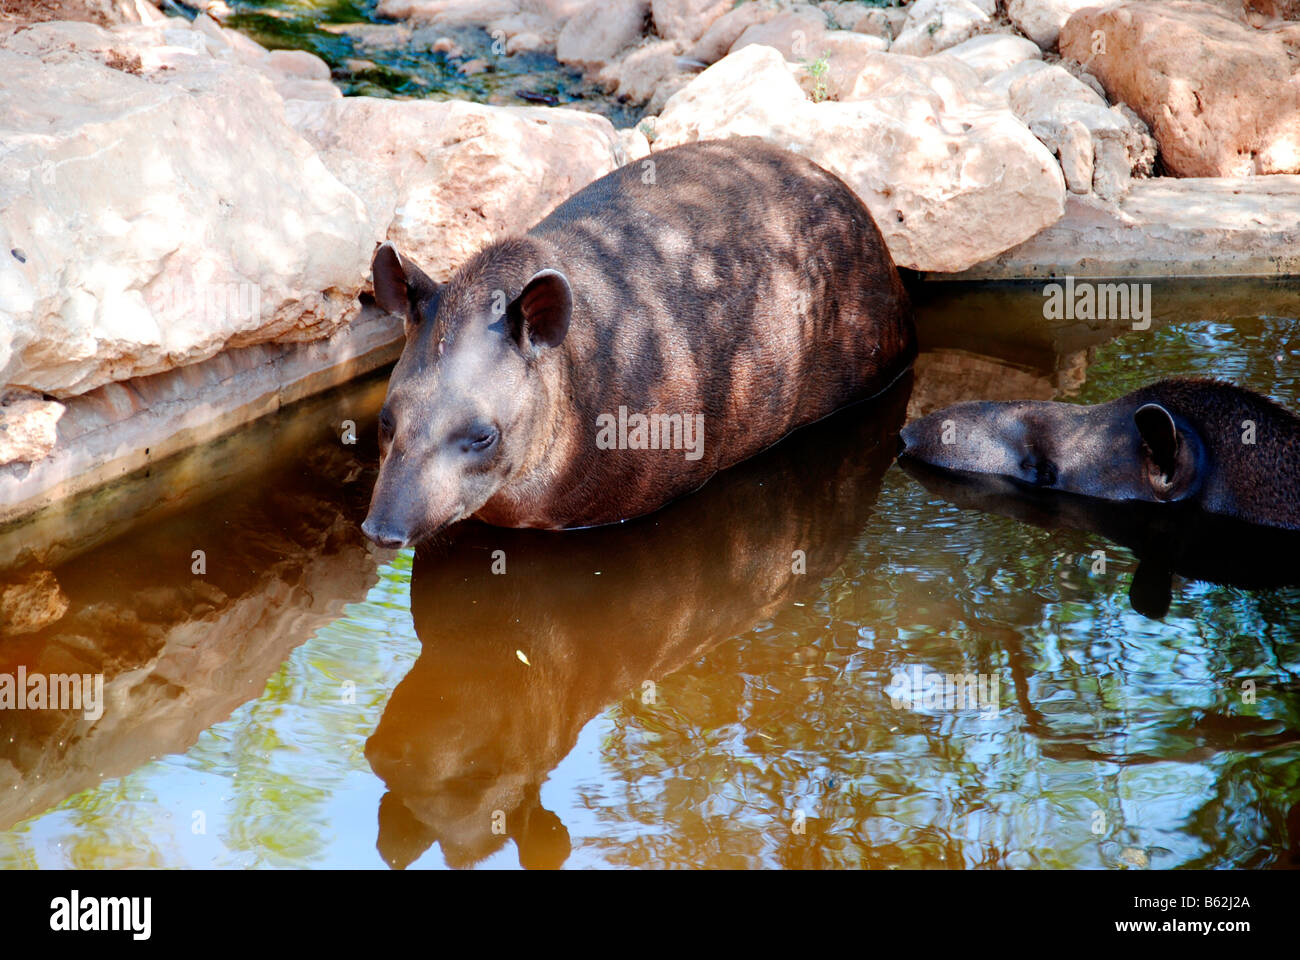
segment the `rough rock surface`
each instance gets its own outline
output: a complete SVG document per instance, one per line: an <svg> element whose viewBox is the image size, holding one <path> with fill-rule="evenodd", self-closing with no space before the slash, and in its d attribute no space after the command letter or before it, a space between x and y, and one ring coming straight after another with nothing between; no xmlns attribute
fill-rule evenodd
<svg viewBox="0 0 1300 960"><path fill-rule="evenodd" d="M162 20L164 16L155 5L147 0L8 0L0 9L0 15L21 21L38 22L62 20L67 21L83 21L106 27L122 24L150 23Z"/></svg>
<svg viewBox="0 0 1300 960"><path fill-rule="evenodd" d="M662 38L673 41L683 48L695 43L714 22L734 6L733 0L652 0L651 7L652 17L656 32Z"/></svg>
<svg viewBox="0 0 1300 960"><path fill-rule="evenodd" d="M402 321L371 306L361 310L357 318L332 337L308 343L264 344L228 350L204 361L153 375L110 383L57 404L46 415L55 421L56 441L46 455L33 461L17 460L0 465L0 533L6 521L37 512L109 482L133 475L268 415L293 402L345 383L397 359L402 343ZM116 511L103 516L100 502L93 496L45 516L62 532L48 541L62 544L59 549L85 549L112 524ZM0 537L0 568L27 561L40 540L19 528L17 536ZM211 475L189 472L185 482L198 485L212 481ZM156 506L159 492L153 491L143 499ZM9 422L6 409L0 405L0 420Z"/></svg>
<svg viewBox="0 0 1300 960"><path fill-rule="evenodd" d="M1122 277L1232 276L1255 277L1297 276L1300 272L1300 225L1293 213L1300 204L1300 176L1282 176L1188 180L1173 178L1135 179L1120 202L1108 202L1094 196L1068 195L1064 217L1025 242L962 273L938 275L943 279L972 280L1059 276ZM1285 287L1281 292L1281 312L1294 303ZM1261 295L1255 286L1250 301L1257 304Z"/></svg>
<svg viewBox="0 0 1300 960"><path fill-rule="evenodd" d="M893 42L891 50L897 53L916 56L925 56L939 52L967 40L991 24L991 15L995 9L992 0L917 0L908 9L908 16L903 28Z"/></svg>
<svg viewBox="0 0 1300 960"><path fill-rule="evenodd" d="M660 85L668 79L681 73L677 66L678 56L677 45L672 41L649 38L641 44L628 50L615 61L607 65L596 74L597 81L603 84L607 93L627 102L644 103L652 98Z"/></svg>
<svg viewBox="0 0 1300 960"><path fill-rule="evenodd" d="M915 76L862 85L866 100L813 103L806 97L778 52L757 44L723 58L671 98L655 126L654 150L700 139L754 135L801 153L839 175L865 200L900 266L929 270L961 270L1023 241L1061 216L1065 191L1060 169L1046 148L1008 111L980 101L978 78L960 62L949 60L941 69L966 71L965 93L953 88L944 98L923 83L919 60Z"/></svg>
<svg viewBox="0 0 1300 960"><path fill-rule="evenodd" d="M67 397L110 381L145 375L210 357L226 347L276 340L309 340L329 335L353 317L371 249L362 205L285 120L280 96L262 71L209 55L203 37L188 28L165 30L166 45L155 46L85 23L58 21L0 35L0 251L0 385ZM240 163L213 162L213 158L240 157Z"/></svg>
<svg viewBox="0 0 1300 960"><path fill-rule="evenodd" d="M1041 60L1041 52L1037 45L1021 37L1007 34L987 34L974 37L943 51L941 55L954 57L974 69L981 81L986 81L1022 62L1030 60Z"/></svg>
<svg viewBox="0 0 1300 960"><path fill-rule="evenodd" d="M318 151L326 166L365 202L368 224L361 232L368 252L386 238L441 280L482 246L503 233L524 231L579 188L620 165L625 157L617 134L605 118L585 112L537 107L493 107L462 101L402 101L354 96L330 102L292 102L286 107L291 122Z"/></svg>
<svg viewBox="0 0 1300 960"><path fill-rule="evenodd" d="M508 17L522 9L519 0L379 0L376 6L378 16L420 24L436 25L442 28L465 25L480 25L502 17Z"/></svg>
<svg viewBox="0 0 1300 960"><path fill-rule="evenodd" d="M1300 172L1300 62L1277 35L1249 27L1210 4L1172 0L1154 0L1082 9L1067 22L1059 38L1062 55L1080 62L1103 83L1111 102L1121 101L1133 108L1152 129L1166 170L1180 177L1217 177ZM1105 43L1093 42L1098 30Z"/></svg>
<svg viewBox="0 0 1300 960"><path fill-rule="evenodd" d="M557 39L557 58L562 62L597 69L615 58L620 51L636 42L641 35L650 10L649 0L594 0L566 22Z"/></svg>
<svg viewBox="0 0 1300 960"><path fill-rule="evenodd" d="M202 16L191 25L181 20L107 30L80 22L49 23L0 34L0 57L7 79L0 92L0 211L0 388L69 397L106 383L180 367L247 344L313 340L330 335L354 317L375 242L389 239L409 245L435 273L444 274L499 231L525 229L565 197L622 162L622 146L607 119L575 111L339 97L323 61L302 51L268 51ZM38 432L25 432L24 450L34 452ZM4 419L29 421L10 408ZM316 84L334 95L317 96Z"/></svg>
<svg viewBox="0 0 1300 960"><path fill-rule="evenodd" d="M57 423L67 407L59 401L47 400L35 393L23 393L14 391L0 398L0 467L13 462L29 462L42 459L54 448L57 438Z"/></svg>
<svg viewBox="0 0 1300 960"><path fill-rule="evenodd" d="M1058 156L1068 188L1075 193L1093 192L1105 199L1118 199L1128 188L1132 173L1150 174L1156 146L1139 119L1125 115L1122 109L1109 107L1103 98L1089 86L1059 66L1053 65L1026 74L1009 85L1008 100L1011 110Z"/></svg>
<svg viewBox="0 0 1300 960"><path fill-rule="evenodd" d="M692 59L712 64L727 54L746 30L752 26L767 22L777 15L777 9L756 3L745 3L728 11L712 23L687 54Z"/></svg>
<svg viewBox="0 0 1300 960"><path fill-rule="evenodd" d="M787 60L799 62L815 59L821 55L824 38L829 34L825 16L817 8L806 5L798 5L790 10L752 24L745 28L732 45L730 49L733 53L751 45L765 45L778 50Z"/></svg>
<svg viewBox="0 0 1300 960"><path fill-rule="evenodd" d="M879 59L888 42L876 36L845 31L832 31L823 36L818 45L819 55L815 61L804 61L792 67L804 91L815 101L826 99L852 99L860 77L869 64Z"/></svg>
<svg viewBox="0 0 1300 960"><path fill-rule="evenodd" d="M1270 18L1275 18L1292 21L1300 21L1300 0L1245 0L1244 6L1249 10Z"/></svg>
<svg viewBox="0 0 1300 960"><path fill-rule="evenodd" d="M1061 29L1076 10L1089 6L1100 6L1105 0L1011 0L1007 5L1007 16L1018 29L1045 51L1056 50Z"/></svg>
<svg viewBox="0 0 1300 960"><path fill-rule="evenodd" d="M873 53L863 58L858 71L843 84L833 88L834 95L841 100L861 100L910 94L923 97L940 110L958 112L973 106L1001 107L1006 105L987 96L974 69L958 59L942 56L921 58L894 54Z"/></svg>

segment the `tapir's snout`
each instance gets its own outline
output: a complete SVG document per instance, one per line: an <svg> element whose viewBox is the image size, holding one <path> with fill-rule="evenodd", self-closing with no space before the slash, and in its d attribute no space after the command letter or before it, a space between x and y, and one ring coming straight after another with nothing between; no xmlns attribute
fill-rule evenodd
<svg viewBox="0 0 1300 960"><path fill-rule="evenodd" d="M371 541L382 548L395 549L409 545L413 539L412 534L415 523L410 515L409 500L403 496L403 483L394 483L391 465L386 458L381 467L371 499L367 515L361 526L362 533ZM398 479L411 483L408 478L403 477Z"/></svg>
<svg viewBox="0 0 1300 960"><path fill-rule="evenodd" d="M362 533L378 546L390 549L415 546L436 536L448 527L473 513L490 496L491 488L479 492L479 499L467 500L463 477L448 469L438 458L403 456L388 456L382 461L367 515L361 526Z"/></svg>
<svg viewBox="0 0 1300 960"><path fill-rule="evenodd" d="M962 402L929 414L909 423L900 432L900 456L948 470L1009 476L1039 483L1038 456L1029 440L1034 430L1028 415L1032 413L1032 405L1025 402L998 403L984 402Z"/></svg>
<svg viewBox="0 0 1300 960"><path fill-rule="evenodd" d="M978 420L962 415L962 408L949 408L939 414L933 413L910 422L900 431L898 455L951 469L968 468L967 458L970 450L961 450L953 441L958 421L965 427ZM957 420L951 419L957 410Z"/></svg>
<svg viewBox="0 0 1300 960"><path fill-rule="evenodd" d="M918 442L917 437L916 422L914 421L903 428L900 432L898 438L898 442L897 455L901 456L909 452L909 447L914 447Z"/></svg>
<svg viewBox="0 0 1300 960"><path fill-rule="evenodd" d="M367 516L361 527L362 533L369 539L377 545L384 548L396 549L405 546L407 538L405 531L399 531L391 521L381 518L376 518L373 514Z"/></svg>

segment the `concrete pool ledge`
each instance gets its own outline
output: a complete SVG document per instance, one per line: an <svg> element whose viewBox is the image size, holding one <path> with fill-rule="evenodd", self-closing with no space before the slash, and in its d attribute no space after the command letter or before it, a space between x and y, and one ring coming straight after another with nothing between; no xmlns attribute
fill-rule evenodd
<svg viewBox="0 0 1300 960"><path fill-rule="evenodd" d="M1064 215L1058 222L1006 252L958 273L921 273L925 280L1030 280L1064 276L1109 278L1240 277L1278 278L1300 276L1300 175L1275 175L1246 178L1160 178L1133 181L1129 193L1116 204L1092 196L1068 195Z"/></svg>
<svg viewBox="0 0 1300 960"><path fill-rule="evenodd" d="M33 463L14 461L0 466L0 527L10 527L49 508L143 470L168 457L199 447L292 403L353 380L397 359L403 342L401 320L367 306L351 324L328 339L302 343L271 343L229 350L204 361L150 376L112 383L57 404L63 408L57 418L55 443L47 455Z"/></svg>

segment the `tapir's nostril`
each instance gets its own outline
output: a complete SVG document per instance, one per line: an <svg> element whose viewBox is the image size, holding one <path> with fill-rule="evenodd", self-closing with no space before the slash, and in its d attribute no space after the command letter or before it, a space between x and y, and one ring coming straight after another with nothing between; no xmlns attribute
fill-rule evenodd
<svg viewBox="0 0 1300 960"><path fill-rule="evenodd" d="M382 523L376 521L368 516L361 528L364 535L379 546L386 548L401 548L405 542L405 536Z"/></svg>

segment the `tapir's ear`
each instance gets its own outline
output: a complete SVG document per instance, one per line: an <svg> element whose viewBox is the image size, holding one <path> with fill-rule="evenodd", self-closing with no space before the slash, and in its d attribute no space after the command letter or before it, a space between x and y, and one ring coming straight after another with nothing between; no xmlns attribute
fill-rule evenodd
<svg viewBox="0 0 1300 960"><path fill-rule="evenodd" d="M372 261L373 284L376 302L381 309L404 318L408 329L419 322L431 302L436 301L439 286L414 264L402 259L391 244L385 242L377 250Z"/></svg>
<svg viewBox="0 0 1300 960"><path fill-rule="evenodd" d="M1172 416L1164 407L1157 403L1147 403L1138 408L1134 415L1134 421L1154 464L1161 472L1167 484L1173 485L1179 460L1179 441L1178 432Z"/></svg>
<svg viewBox="0 0 1300 960"><path fill-rule="evenodd" d="M528 282L521 293L506 309L509 334L526 353L536 348L559 346L567 333L572 313L572 292L567 278L560 271L545 269L534 275Z"/></svg>

